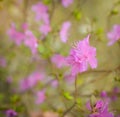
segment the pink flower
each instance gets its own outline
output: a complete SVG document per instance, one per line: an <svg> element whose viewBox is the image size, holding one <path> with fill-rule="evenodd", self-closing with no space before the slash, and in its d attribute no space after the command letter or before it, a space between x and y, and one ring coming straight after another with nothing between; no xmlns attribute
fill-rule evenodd
<svg viewBox="0 0 120 117"><path fill-rule="evenodd" d="M107 36L109 40L108 44L109 46L114 44L116 41L120 40L120 25L114 25L112 30L110 31L112 32L108 32L107 35Z"/></svg>
<svg viewBox="0 0 120 117"><path fill-rule="evenodd" d="M52 63L53 63L58 67L56 68L61 68L67 65L66 60L65 62L65 57L63 57L63 56L59 54L54 54L56 55L53 55L51 59Z"/></svg>
<svg viewBox="0 0 120 117"><path fill-rule="evenodd" d="M72 69L72 75L75 75L79 73L80 71L80 73L86 71L88 67L88 63L89 63L92 69L97 67L96 51L96 48L93 47L89 45L89 35L85 38L83 39L85 40L80 41L76 44L74 48L71 49L70 54L67 59L67 62L71 65Z"/></svg>
<svg viewBox="0 0 120 117"><path fill-rule="evenodd" d="M62 26L60 33L60 38L62 42L66 43L66 42L68 38L68 32L71 26L71 23L68 21L67 21L63 23Z"/></svg>
<svg viewBox="0 0 120 117"><path fill-rule="evenodd" d="M43 89L42 91L38 91L36 94L36 102L35 100L36 104L40 104L44 102L46 98L45 93L45 91Z"/></svg>
<svg viewBox="0 0 120 117"><path fill-rule="evenodd" d="M2 67L6 67L7 66L6 59L5 58L0 56L0 66Z"/></svg>
<svg viewBox="0 0 120 117"><path fill-rule="evenodd" d="M28 28L28 24L27 23L23 23L22 26L22 28L25 32Z"/></svg>
<svg viewBox="0 0 120 117"><path fill-rule="evenodd" d="M20 46L23 41L25 37L23 33L22 32L18 32L16 29L15 24L12 24L11 27L7 32L7 33L11 40L15 42L15 44L19 46L19 44Z"/></svg>
<svg viewBox="0 0 120 117"><path fill-rule="evenodd" d="M51 86L55 88L58 86L58 80L54 80L51 82Z"/></svg>
<svg viewBox="0 0 120 117"><path fill-rule="evenodd" d="M16 117L17 116L17 112L13 111L15 110L10 109L6 111L6 117Z"/></svg>
<svg viewBox="0 0 120 117"><path fill-rule="evenodd" d="M98 100L95 105L92 106L92 104L91 106L89 101L86 105L86 106L89 111L91 111L91 115L90 113L89 117L114 117L114 115L108 111L108 102L103 102L102 100Z"/></svg>
<svg viewBox="0 0 120 117"><path fill-rule="evenodd" d="M20 89L21 91L25 91L30 89L34 87L34 85L35 87L37 83L42 80L44 76L42 75L44 74L40 74L40 73L36 71L31 74L26 78L21 80L19 86L20 84Z"/></svg>
<svg viewBox="0 0 120 117"><path fill-rule="evenodd" d="M43 3L40 2L32 6L32 10L35 12L36 16L36 21L42 20L40 21L42 21L46 24L49 24L49 20L48 7L43 4Z"/></svg>
<svg viewBox="0 0 120 117"><path fill-rule="evenodd" d="M50 25L46 24L43 25L39 27L41 28L39 29L41 33L42 35L43 33L43 37L47 36L47 35L51 30L51 29Z"/></svg>
<svg viewBox="0 0 120 117"><path fill-rule="evenodd" d="M38 45L37 40L33 33L31 31L27 30L25 33L26 37L24 41L24 44L28 47L29 47L32 53L32 54L36 54L37 53L37 49Z"/></svg>
<svg viewBox="0 0 120 117"><path fill-rule="evenodd" d="M66 8L73 3L73 0L63 0L61 1L63 6Z"/></svg>

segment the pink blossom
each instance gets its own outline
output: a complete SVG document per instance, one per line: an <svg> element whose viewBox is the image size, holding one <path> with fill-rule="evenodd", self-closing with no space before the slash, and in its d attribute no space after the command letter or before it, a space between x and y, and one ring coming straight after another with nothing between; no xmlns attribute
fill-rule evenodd
<svg viewBox="0 0 120 117"><path fill-rule="evenodd" d="M57 87L58 85L58 80L53 80L51 83L52 88L53 87Z"/></svg>
<svg viewBox="0 0 120 117"><path fill-rule="evenodd" d="M34 85L35 87L37 83L41 81L44 77L42 73L41 75L40 73L36 71L31 74L26 78L21 80L19 86L20 84L20 89L21 91L25 91L30 89L34 87Z"/></svg>
<svg viewBox="0 0 120 117"><path fill-rule="evenodd" d="M32 53L32 54L36 54L37 53L37 49L38 45L37 40L33 33L31 31L27 30L25 33L26 37L24 41L24 44L28 47L29 47Z"/></svg>
<svg viewBox="0 0 120 117"><path fill-rule="evenodd" d="M75 75L79 73L80 71L80 73L86 71L88 67L88 63L89 63L92 69L97 67L96 51L96 48L93 47L89 45L89 35L85 38L84 39L84 40L78 42L75 46L75 47L71 49L70 54L67 58L67 62L68 62L70 66L71 64L72 70L72 75Z"/></svg>
<svg viewBox="0 0 120 117"><path fill-rule="evenodd" d="M59 54L54 54L56 55L53 55L51 59L52 63L53 63L58 67L56 68L61 68L67 65L66 60L65 62L65 57L63 57L63 56Z"/></svg>
<svg viewBox="0 0 120 117"><path fill-rule="evenodd" d="M25 32L28 28L28 24L27 23L23 23L22 26L22 28Z"/></svg>
<svg viewBox="0 0 120 117"><path fill-rule="evenodd" d="M44 102L46 98L45 93L45 91L43 90L39 91L36 93L36 102L35 100L36 104L40 104Z"/></svg>
<svg viewBox="0 0 120 117"><path fill-rule="evenodd" d="M62 2L61 0L62 4L65 8L69 7L69 4L70 6L73 2L73 0L62 0Z"/></svg>
<svg viewBox="0 0 120 117"><path fill-rule="evenodd" d="M17 116L17 112L13 111L15 110L10 109L6 111L6 117L16 117Z"/></svg>
<svg viewBox="0 0 120 117"><path fill-rule="evenodd" d="M7 82L7 83L11 84L13 82L13 78L10 76L8 76L6 80Z"/></svg>
<svg viewBox="0 0 120 117"><path fill-rule="evenodd" d="M60 38L62 42L66 43L66 42L68 38L68 32L71 26L71 22L67 21L63 23L62 26L61 30L60 31Z"/></svg>
<svg viewBox="0 0 120 117"><path fill-rule="evenodd" d="M41 33L42 35L43 33L43 37L46 36L47 36L47 35L51 30L51 29L50 25L46 24L42 24L44 25L40 26L40 29L39 29Z"/></svg>
<svg viewBox="0 0 120 117"><path fill-rule="evenodd" d="M114 25L112 30L110 31L112 32L108 32L107 35L107 36L109 40L108 44L109 46L114 44L116 41L120 40L120 25Z"/></svg>
<svg viewBox="0 0 120 117"><path fill-rule="evenodd" d="M101 101L103 100L98 100L95 105L91 106L89 101L86 106L89 111L91 111L91 115L90 113L89 117L114 117L114 115L110 112L108 110L108 104L110 103L106 102Z"/></svg>
<svg viewBox="0 0 120 117"><path fill-rule="evenodd" d="M46 24L49 24L49 20L48 7L42 3L40 2L32 6L32 10L35 12L36 16L36 21L42 20L40 21L42 21Z"/></svg>
<svg viewBox="0 0 120 117"><path fill-rule="evenodd" d="M5 58L0 56L0 66L2 67L6 67L7 66L6 59Z"/></svg>
<svg viewBox="0 0 120 117"><path fill-rule="evenodd" d="M7 32L7 33L11 40L15 42L15 44L19 46L19 44L20 46L23 41L25 37L23 33L22 32L18 32L16 29L15 24L12 24L11 27Z"/></svg>

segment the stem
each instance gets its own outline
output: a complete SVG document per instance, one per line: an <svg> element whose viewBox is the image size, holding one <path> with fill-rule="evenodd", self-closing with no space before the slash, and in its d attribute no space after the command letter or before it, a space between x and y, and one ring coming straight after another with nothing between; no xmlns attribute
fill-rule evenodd
<svg viewBox="0 0 120 117"><path fill-rule="evenodd" d="M76 103L75 101L74 104L69 108L65 111L61 117L63 117L68 113L75 107Z"/></svg>
<svg viewBox="0 0 120 117"><path fill-rule="evenodd" d="M77 94L78 96L77 91L77 76L75 79L75 93L74 100L76 104L77 98Z"/></svg>

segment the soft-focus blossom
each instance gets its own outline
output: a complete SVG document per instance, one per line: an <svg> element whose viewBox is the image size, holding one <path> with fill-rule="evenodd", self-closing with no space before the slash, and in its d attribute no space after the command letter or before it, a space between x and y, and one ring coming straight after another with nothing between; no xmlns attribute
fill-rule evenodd
<svg viewBox="0 0 120 117"><path fill-rule="evenodd" d="M13 78L10 76L8 76L6 80L7 82L7 83L11 84L13 82Z"/></svg>
<svg viewBox="0 0 120 117"><path fill-rule="evenodd" d="M66 8L73 3L74 0L61 0L63 6Z"/></svg>
<svg viewBox="0 0 120 117"><path fill-rule="evenodd" d="M51 86L55 88L58 86L58 80L54 80L51 82Z"/></svg>
<svg viewBox="0 0 120 117"><path fill-rule="evenodd" d="M49 24L49 20L48 7L42 3L40 2L32 6L32 10L35 12L36 16L36 21L42 20L40 21L44 22L42 23Z"/></svg>
<svg viewBox="0 0 120 117"><path fill-rule="evenodd" d="M110 97L112 101L116 101L118 96L120 93L120 88L118 87L114 87L112 93Z"/></svg>
<svg viewBox="0 0 120 117"><path fill-rule="evenodd" d="M102 98L106 98L107 96L107 95L106 91L102 91L100 94L100 95Z"/></svg>
<svg viewBox="0 0 120 117"><path fill-rule="evenodd" d="M70 54L67 59L67 62L71 65L72 69L72 75L75 75L79 73L80 71L80 73L86 71L88 67L88 63L90 64L91 68L96 68L97 66L96 52L96 48L93 47L89 45L89 37L88 35L85 39L84 37L84 40L80 41L76 44L74 48L71 49Z"/></svg>
<svg viewBox="0 0 120 117"><path fill-rule="evenodd" d="M109 40L108 44L109 46L114 44L116 41L120 40L120 25L114 25L112 30L111 31L107 33L107 36Z"/></svg>
<svg viewBox="0 0 120 117"><path fill-rule="evenodd" d="M6 117L16 117L17 116L17 112L13 111L15 110L10 109L6 111Z"/></svg>
<svg viewBox="0 0 120 117"><path fill-rule="evenodd" d="M68 32L71 26L71 23L68 21L67 21L63 23L60 31L60 38L62 42L66 43L67 40L69 35L69 32Z"/></svg>
<svg viewBox="0 0 120 117"><path fill-rule="evenodd" d="M25 91L30 89L34 87L37 83L43 79L44 75L39 73L40 72L35 72L37 71L34 72L31 74L26 78L21 80L19 86L20 84L20 91Z"/></svg>
<svg viewBox="0 0 120 117"><path fill-rule="evenodd" d="M27 23L23 23L22 26L22 28L25 32L28 28L28 24Z"/></svg>
<svg viewBox="0 0 120 117"><path fill-rule="evenodd" d="M25 33L26 37L25 36L24 44L28 47L29 47L32 53L32 54L36 54L37 53L37 49L38 45L37 40L33 33L31 31L27 30Z"/></svg>
<svg viewBox="0 0 120 117"><path fill-rule="evenodd" d="M6 59L5 58L0 56L0 67L6 67L7 66Z"/></svg>
<svg viewBox="0 0 120 117"><path fill-rule="evenodd" d="M114 117L113 113L109 112L108 109L108 104L110 103L106 102L103 102L102 100L98 100L100 101L97 101L95 105L91 106L89 101L86 106L89 111L91 111L91 115L90 113L89 117Z"/></svg>
<svg viewBox="0 0 120 117"><path fill-rule="evenodd" d="M65 58L64 56L63 58L63 56L59 54L54 54L56 55L53 55L51 59L52 63L53 63L58 67L56 68L61 68L67 65Z"/></svg>
<svg viewBox="0 0 120 117"><path fill-rule="evenodd" d="M43 37L47 36L47 35L51 30L51 29L50 25L46 24L42 25L41 25L39 29L39 30L41 33L42 35L43 33Z"/></svg>
<svg viewBox="0 0 120 117"><path fill-rule="evenodd" d="M43 90L39 91L36 93L36 101L35 99L36 104L40 104L44 102L46 98L45 93L45 91Z"/></svg>
<svg viewBox="0 0 120 117"><path fill-rule="evenodd" d="M19 46L19 44L20 46L23 41L25 37L24 33L20 32L16 30L15 24L12 24L11 27L7 32L7 33L10 38L15 44Z"/></svg>
<svg viewBox="0 0 120 117"><path fill-rule="evenodd" d="M69 73L68 75L68 73L64 75L65 81L68 83L73 83L75 80L75 76Z"/></svg>

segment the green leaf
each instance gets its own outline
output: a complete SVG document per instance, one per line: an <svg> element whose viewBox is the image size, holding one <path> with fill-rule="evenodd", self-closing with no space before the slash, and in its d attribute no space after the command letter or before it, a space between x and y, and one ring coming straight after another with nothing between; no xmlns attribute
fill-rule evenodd
<svg viewBox="0 0 120 117"><path fill-rule="evenodd" d="M79 10L75 10L73 13L74 16L76 20L79 20L77 21L81 20L82 14Z"/></svg>
<svg viewBox="0 0 120 117"><path fill-rule="evenodd" d="M51 2L51 0L43 0L43 3L47 5L49 5Z"/></svg>
<svg viewBox="0 0 120 117"><path fill-rule="evenodd" d="M73 95L72 97L69 92L64 92L63 95L67 100L72 100L73 99Z"/></svg>
<svg viewBox="0 0 120 117"><path fill-rule="evenodd" d="M116 9L113 9L111 12L111 15L116 15L120 12Z"/></svg>
<svg viewBox="0 0 120 117"><path fill-rule="evenodd" d="M11 103L15 103L20 101L20 97L17 95L15 95L11 97Z"/></svg>
<svg viewBox="0 0 120 117"><path fill-rule="evenodd" d="M96 103L97 100L95 96L93 94L90 99L90 104L92 108Z"/></svg>

